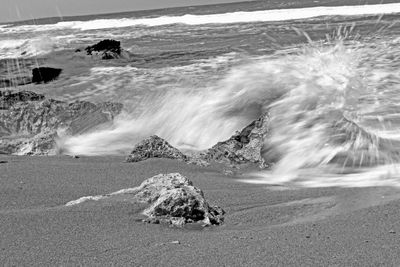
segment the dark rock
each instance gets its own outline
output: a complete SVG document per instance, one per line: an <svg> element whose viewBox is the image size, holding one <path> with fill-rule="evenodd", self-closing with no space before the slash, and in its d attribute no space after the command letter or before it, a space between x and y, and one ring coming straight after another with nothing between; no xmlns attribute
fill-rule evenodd
<svg viewBox="0 0 400 267"><path fill-rule="evenodd" d="M62 69L47 67L41 67L37 68L34 68L32 71L32 82L35 83L46 83L54 80L58 78L58 77L62 71Z"/></svg>
<svg viewBox="0 0 400 267"><path fill-rule="evenodd" d="M189 158L177 149L169 144L168 142L161 138L155 135L154 135L146 139L145 139L136 145L130 154L126 159L126 162L137 162L145 160L151 158L162 158L177 159L183 161L185 161Z"/></svg>
<svg viewBox="0 0 400 267"><path fill-rule="evenodd" d="M266 163L261 155L261 151L264 143L264 139L268 131L269 115L264 115L246 127L242 131L237 133L227 140L218 143L210 149L208 151L205 156L205 159L226 163L233 165L238 165L248 163L254 163L259 164L262 168L266 167Z"/></svg>
<svg viewBox="0 0 400 267"><path fill-rule="evenodd" d="M172 173L170 174L159 174L144 181L139 187L121 190L107 195L85 197L65 204L68 206L76 205L89 200L96 201L106 200L115 197L120 199L119 195L124 195L124 199L130 202L145 203L149 205L142 213L148 217L146 222L158 224L159 223L166 223L178 226L182 226L188 223L200 223L205 226L208 225L219 225L223 223L223 216L225 212L220 208L216 206L211 206L207 203L201 190L193 186L192 182L178 173Z"/></svg>
<svg viewBox="0 0 400 267"><path fill-rule="evenodd" d="M55 141L57 137L57 130L63 128L67 134L73 134L87 132L102 124L112 121L115 116L121 112L122 108L121 104L105 102L105 103L96 104L84 101L78 101L70 103L48 99L44 99L44 97L31 92L22 92L14 98L7 98L8 108L4 109L0 113L0 151L10 154L28 155L49 154L56 154Z"/></svg>
<svg viewBox="0 0 400 267"><path fill-rule="evenodd" d="M108 39L104 40L103 40L96 44L85 48L87 55L93 55L100 56L102 60L103 59L113 59L120 58L122 49L119 41Z"/></svg>
<svg viewBox="0 0 400 267"><path fill-rule="evenodd" d="M32 59L15 58L17 59L0 59L0 88L14 87L28 84L32 83L32 69L40 65L44 64L44 60L36 57Z"/></svg>
<svg viewBox="0 0 400 267"><path fill-rule="evenodd" d="M0 163L1 164L5 164L9 162L7 161L1 160Z"/></svg>

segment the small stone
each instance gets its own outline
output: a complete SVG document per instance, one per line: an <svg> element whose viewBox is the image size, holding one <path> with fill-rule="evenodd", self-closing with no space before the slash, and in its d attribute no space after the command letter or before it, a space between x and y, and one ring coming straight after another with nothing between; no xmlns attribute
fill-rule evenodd
<svg viewBox="0 0 400 267"><path fill-rule="evenodd" d="M0 164L4 164L9 162L7 161L2 160L1 162L0 160Z"/></svg>
<svg viewBox="0 0 400 267"><path fill-rule="evenodd" d="M306 238L310 238L312 236L310 235L306 235Z"/></svg>
<svg viewBox="0 0 400 267"><path fill-rule="evenodd" d="M394 234L397 232L394 230L390 230L389 233Z"/></svg>
<svg viewBox="0 0 400 267"><path fill-rule="evenodd" d="M223 172L223 174L227 176L231 176L235 175L235 172L229 169L224 169Z"/></svg>
<svg viewBox="0 0 400 267"><path fill-rule="evenodd" d="M173 242L169 242L172 244L180 244L180 241L171 241Z"/></svg>

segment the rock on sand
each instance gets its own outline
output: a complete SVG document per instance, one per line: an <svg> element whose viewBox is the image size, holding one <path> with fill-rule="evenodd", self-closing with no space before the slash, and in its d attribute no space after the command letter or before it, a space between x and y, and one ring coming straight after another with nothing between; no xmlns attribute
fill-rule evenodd
<svg viewBox="0 0 400 267"><path fill-rule="evenodd" d="M142 213L148 217L145 221L151 223L166 223L178 226L182 226L188 223L199 223L203 225L219 225L223 223L223 216L225 212L219 207L210 205L205 199L202 191L194 186L190 180L178 173L171 173L169 174L160 174L147 179L138 187L128 189L124 189L107 195L99 196L92 196L84 197L74 201L68 202L65 206L73 206L88 201L105 201L115 196L123 194L125 199L139 203L148 203L149 205Z"/></svg>

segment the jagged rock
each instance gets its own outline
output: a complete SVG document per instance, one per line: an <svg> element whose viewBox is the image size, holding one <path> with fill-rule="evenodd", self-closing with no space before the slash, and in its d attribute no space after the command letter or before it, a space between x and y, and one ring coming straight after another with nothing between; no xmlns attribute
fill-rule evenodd
<svg viewBox="0 0 400 267"><path fill-rule="evenodd" d="M263 168L267 166L267 165L261 155L261 150L263 146L265 137L267 133L268 129L269 116L267 114L262 116L239 132L234 135L229 139L225 141L217 143L216 145L209 149L205 156L205 159L210 160L214 160L218 162L223 162L234 165L248 163L257 163Z"/></svg>
<svg viewBox="0 0 400 267"><path fill-rule="evenodd" d="M13 105L18 102L35 101L40 101L44 99L44 95L37 94L33 92L27 91L14 92L10 91L0 91L0 109L7 109L11 107Z"/></svg>
<svg viewBox="0 0 400 267"><path fill-rule="evenodd" d="M58 78L62 71L62 69L47 67L40 67L38 68L34 68L32 71L32 82L35 83L46 83L54 80Z"/></svg>
<svg viewBox="0 0 400 267"><path fill-rule="evenodd" d="M122 108L122 104L113 103L105 102L107 103L96 104L84 101L78 101L70 103L49 99L44 99L44 97L30 92L25 92L21 95L27 98L23 101L22 98L15 98L19 101L7 101L12 104L6 109L0 110L0 151L11 154L50 154L55 153L54 147L57 130L61 128L65 129L66 133L73 134L80 133L88 131L101 124L112 121L115 116L121 112Z"/></svg>
<svg viewBox="0 0 400 267"><path fill-rule="evenodd" d="M130 202L147 203L150 205L142 212L149 218L144 221L151 223L168 223L177 226L182 226L187 223L200 223L203 225L219 225L223 223L223 216L225 212L220 207L214 206L210 206L205 199L202 191L194 186L190 180L178 173L172 173L168 174L160 174L152 177L146 180L138 187L128 189L124 189L107 195L99 196L94 196L84 197L74 201L68 202L65 206L70 206L80 204L87 201L100 201L109 199L123 194L125 199Z"/></svg>
<svg viewBox="0 0 400 267"><path fill-rule="evenodd" d="M189 222L201 222L207 225L215 224L218 225L222 223L224 211L218 207L212 207L205 201L203 192L199 189L193 186L192 182L178 173L166 174L168 175L161 174L148 179L142 183L137 194L138 198L143 202L149 202L153 203L143 212L152 220L166 221L179 226Z"/></svg>
<svg viewBox="0 0 400 267"><path fill-rule="evenodd" d="M146 139L145 139L136 145L130 154L126 159L126 162L137 162L145 160L151 158L162 158L177 159L183 161L185 161L189 158L177 149L169 144L168 142L161 138L155 135L154 135Z"/></svg>
<svg viewBox="0 0 400 267"><path fill-rule="evenodd" d="M87 55L89 55L99 57L104 60L111 59L117 59L126 56L126 52L121 48L121 46L120 42L115 40L109 39L105 39L94 45L86 47L85 50ZM77 51L80 52L79 48Z"/></svg>
<svg viewBox="0 0 400 267"><path fill-rule="evenodd" d="M17 139L16 145L12 148L11 153L18 155L56 155L55 144L55 140L57 137L56 131L50 130L38 134L28 139L23 138L19 140Z"/></svg>

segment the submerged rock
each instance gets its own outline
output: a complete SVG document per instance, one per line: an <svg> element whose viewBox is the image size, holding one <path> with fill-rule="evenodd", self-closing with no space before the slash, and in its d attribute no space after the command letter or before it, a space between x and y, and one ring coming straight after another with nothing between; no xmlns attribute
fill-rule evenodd
<svg viewBox="0 0 400 267"><path fill-rule="evenodd" d="M55 140L57 137L57 130L63 128L67 133L72 134L86 132L101 124L111 121L122 109L122 104L112 103L107 102L105 103L96 104L84 101L77 101L72 103L68 103L51 99L45 99L44 96L36 94L32 92L20 92L20 94L16 93L11 93L14 97L0 97L0 106L4 107L0 112L0 151L10 154L28 155L47 154L55 154Z"/></svg>
<svg viewBox="0 0 400 267"><path fill-rule="evenodd" d="M85 50L87 55L99 57L104 60L113 59L117 59L126 56L126 52L121 48L121 46L120 42L115 40L109 39L105 39L94 45L86 47ZM77 49L76 52L80 52L80 49Z"/></svg>
<svg viewBox="0 0 400 267"><path fill-rule="evenodd" d="M126 159L126 162L137 162L145 160L151 158L164 158L175 159L179 160L184 161L188 160L188 157L167 142L163 139L155 135L153 135L137 144L135 146L130 154Z"/></svg>
<svg viewBox="0 0 400 267"><path fill-rule="evenodd" d="M32 82L35 83L46 83L54 80L58 78L62 71L62 69L47 67L40 67L38 68L34 68L32 71Z"/></svg>
<svg viewBox="0 0 400 267"><path fill-rule="evenodd" d="M166 223L178 226L182 226L188 223L200 223L205 226L208 225L219 225L223 223L224 219L224 210L216 206L212 206L205 200L203 192L199 189L193 186L193 184L190 180L178 173L171 173L169 174L160 174L146 180L138 187L118 191L107 195L99 196L94 196L84 197L74 201L68 202L65 206L70 206L80 204L87 201L100 201L123 195L125 200L130 202L145 203L149 205L142 213L149 218L143 221L151 223Z"/></svg>
<svg viewBox="0 0 400 267"><path fill-rule="evenodd" d="M206 160L214 160L218 162L222 162L235 165L249 163L257 163L263 168L267 166L261 154L261 151L264 143L264 139L268 131L269 116L267 114L262 116L239 132L234 135L228 140L218 143L208 150L205 156Z"/></svg>

